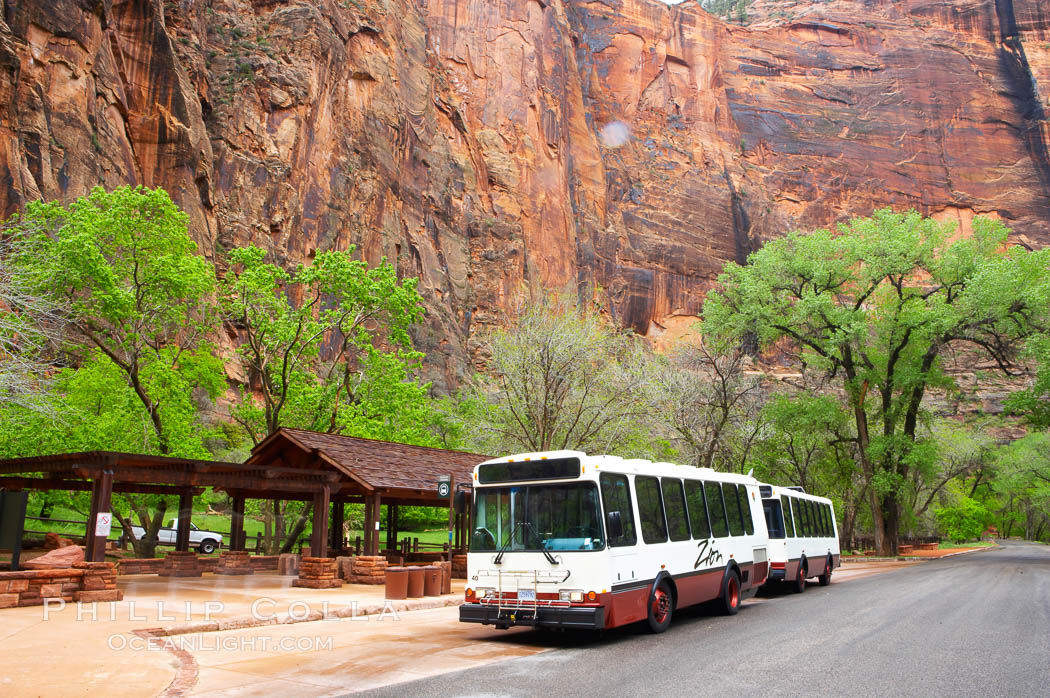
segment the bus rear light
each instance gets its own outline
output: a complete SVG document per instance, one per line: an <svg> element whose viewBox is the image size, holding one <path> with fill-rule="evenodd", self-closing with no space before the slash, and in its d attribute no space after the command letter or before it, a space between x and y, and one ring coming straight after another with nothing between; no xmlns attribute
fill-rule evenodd
<svg viewBox="0 0 1050 698"><path fill-rule="evenodd" d="M591 591L587 592L587 599L590 601L594 601L597 599L597 595L595 591Z"/></svg>
<svg viewBox="0 0 1050 698"><path fill-rule="evenodd" d="M564 602L569 602L578 603L583 601L584 597L584 592L581 590L559 590L559 601Z"/></svg>
<svg viewBox="0 0 1050 698"><path fill-rule="evenodd" d="M475 599L475 594L474 590L469 587L465 589L465 599L468 601Z"/></svg>

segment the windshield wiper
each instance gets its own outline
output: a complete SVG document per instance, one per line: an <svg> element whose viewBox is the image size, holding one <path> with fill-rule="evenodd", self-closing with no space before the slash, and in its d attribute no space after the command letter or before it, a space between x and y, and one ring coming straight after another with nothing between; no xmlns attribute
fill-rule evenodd
<svg viewBox="0 0 1050 698"><path fill-rule="evenodd" d="M531 523L523 521L519 521L515 526L506 542L501 548L492 563L498 565L502 564L502 560L505 553L512 542L519 528L526 527L531 531L534 538L538 541L541 551L547 560L551 565L555 565L559 564L556 558L550 552L543 541L535 531Z"/></svg>
<svg viewBox="0 0 1050 698"><path fill-rule="evenodd" d="M518 522L513 529L505 544L503 545L494 559L492 564L498 565L502 564L502 559L507 549L511 544L517 531L525 522Z"/></svg>
<svg viewBox="0 0 1050 698"><path fill-rule="evenodd" d="M541 537L536 532L531 523L523 522L532 532L534 537L540 545L540 548L548 562L552 565L557 565L558 561L554 557L549 551Z"/></svg>

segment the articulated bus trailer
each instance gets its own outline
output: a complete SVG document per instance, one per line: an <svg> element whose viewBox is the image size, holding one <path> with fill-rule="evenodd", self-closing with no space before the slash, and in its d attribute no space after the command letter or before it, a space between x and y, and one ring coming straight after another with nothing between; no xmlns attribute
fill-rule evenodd
<svg viewBox="0 0 1050 698"><path fill-rule="evenodd" d="M569 451L518 454L486 461L475 468L466 603L460 607L460 620L506 628L518 625L558 628L607 629L645 620L653 633L666 630L676 609L712 600L725 614L736 614L742 600L753 595L768 580L768 535L759 482L752 477L693 467Z"/></svg>

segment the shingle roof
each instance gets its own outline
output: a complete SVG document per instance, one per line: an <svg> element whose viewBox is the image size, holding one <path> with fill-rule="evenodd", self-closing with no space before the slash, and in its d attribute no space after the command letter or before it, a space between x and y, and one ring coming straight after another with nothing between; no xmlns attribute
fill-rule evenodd
<svg viewBox="0 0 1050 698"><path fill-rule="evenodd" d="M453 474L456 483L471 483L473 467L489 458L485 455L316 432L282 427L255 448L246 463L264 462L263 451L278 438L283 438L305 451L317 451L328 462L354 479L364 483L374 489L392 488L396 489L435 490L439 475Z"/></svg>

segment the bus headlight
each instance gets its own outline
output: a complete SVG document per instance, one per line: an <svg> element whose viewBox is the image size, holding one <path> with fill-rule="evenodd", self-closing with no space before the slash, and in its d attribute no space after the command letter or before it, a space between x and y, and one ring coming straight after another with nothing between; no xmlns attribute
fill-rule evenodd
<svg viewBox="0 0 1050 698"><path fill-rule="evenodd" d="M584 597L584 592L581 590L559 590L559 601L566 602L582 602Z"/></svg>
<svg viewBox="0 0 1050 698"><path fill-rule="evenodd" d="M475 591L478 598L487 599L492 599L496 597L496 590L493 588L479 588Z"/></svg>

